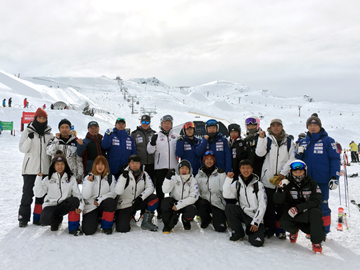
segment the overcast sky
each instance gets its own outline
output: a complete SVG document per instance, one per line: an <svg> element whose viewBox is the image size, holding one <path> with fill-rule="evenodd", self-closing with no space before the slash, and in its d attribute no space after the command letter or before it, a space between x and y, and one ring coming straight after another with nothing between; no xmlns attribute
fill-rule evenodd
<svg viewBox="0 0 360 270"><path fill-rule="evenodd" d="M177 86L194 86L217 80L227 80L243 84L254 90L267 89L280 96L310 95L317 101L328 101L360 103L360 0L334 0L236 0L232 1L194 0L133 1L105 0L94 1L84 0L41 1L37 0L0 0L0 69L10 73L19 73L23 76L98 76L105 75L112 78L120 76L125 80L138 77L156 77L168 85Z"/></svg>

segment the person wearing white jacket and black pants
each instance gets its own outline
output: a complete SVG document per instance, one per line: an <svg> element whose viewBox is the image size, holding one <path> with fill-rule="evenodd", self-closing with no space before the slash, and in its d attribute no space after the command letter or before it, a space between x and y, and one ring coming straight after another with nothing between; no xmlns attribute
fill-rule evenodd
<svg viewBox="0 0 360 270"><path fill-rule="evenodd" d="M162 186L163 193L169 193L170 197L166 197L162 202L161 206L163 215L163 222L164 224L163 233L166 234L170 233L177 223L179 215L183 214L181 219L185 230L191 230L191 222L196 214L195 202L199 199L199 190L197 182L193 176L190 162L187 160L182 160L178 165L176 169L169 170Z"/></svg>
<svg viewBox="0 0 360 270"><path fill-rule="evenodd" d="M116 218L116 231L124 233L129 232L131 228L130 225L131 217L134 216L137 210L144 212L141 228L145 230L157 231L157 226L152 223L154 212L157 209L159 201L156 195L153 193L154 187L151 179L141 165L141 160L139 156L135 155L131 155L129 158L128 166L120 176L115 187L115 191L118 196L117 205L117 209L115 214Z"/></svg>
<svg viewBox="0 0 360 270"><path fill-rule="evenodd" d="M96 232L98 225L98 218L101 217L101 228L105 234L112 234L112 228L114 221L114 216L116 208L116 203L115 199L116 195L115 190L115 184L116 180L114 176L111 175L109 165L106 158L101 155L95 159L89 175L84 178L82 192L82 196L85 202L85 207L83 213L82 231L87 235L91 235Z"/></svg>
<svg viewBox="0 0 360 270"><path fill-rule="evenodd" d="M75 236L83 234L79 228L80 224L80 214L84 207L83 200L78 187L77 182L70 169L65 156L59 149L53 159L49 171L49 176L43 179L41 174L35 179L34 193L36 197L41 197L45 196L44 200L43 209L40 216L40 221L42 225L51 225L51 231L57 231L63 219L64 215L68 214L68 227L69 233Z"/></svg>
<svg viewBox="0 0 360 270"><path fill-rule="evenodd" d="M154 167L155 171L154 173L155 177L154 182L156 190L157 197L159 198L159 205L165 196L162 190L162 185L169 169L175 169L178 163L176 155L176 146L178 135L172 130L173 124L173 119L171 115L166 115L161 118L161 129L158 133L153 135L150 141L147 146L147 150L149 154L154 154ZM160 206L158 210L158 219L162 218Z"/></svg>
<svg viewBox="0 0 360 270"><path fill-rule="evenodd" d="M229 171L223 187L223 196L226 198L238 200L236 204L226 204L225 211L229 225L232 230L232 235L230 238L231 241L237 241L244 237L246 232L250 244L256 247L262 246L264 242L264 228L262 223L264 214L265 214L267 202L265 190L257 175L252 173L253 171L253 166L251 160L245 159L240 162L240 174L238 180L233 182L234 173ZM244 223L246 227L246 231L242 228L242 223Z"/></svg>
<svg viewBox="0 0 360 270"><path fill-rule="evenodd" d="M34 119L23 132L19 144L19 151L25 154L22 167L23 185L21 202L18 213L19 227L25 227L30 220L31 212L31 206L34 194L33 191L35 180L38 174L41 173L45 176L49 173L50 161L51 161L50 157L46 153L46 147L49 141L54 137L51 132L51 128L48 124L48 116L45 110L38 108L34 115ZM33 214L33 224L40 225L40 216L42 209L43 198L35 198L35 204Z"/></svg>
<svg viewBox="0 0 360 270"><path fill-rule="evenodd" d="M264 163L262 168L261 177L261 181L265 188L268 200L267 209L264 218L265 236L269 238L275 234L281 239L286 239L285 231L280 227L279 222L284 210L284 204L278 205L274 203L273 198L276 187L288 172L289 166L294 159L295 161L295 148L293 140L288 136L283 128L282 121L279 119L272 119L270 125L267 138L264 131L260 131L256 149L256 155L260 157L265 157Z"/></svg>
<svg viewBox="0 0 360 270"><path fill-rule="evenodd" d="M223 187L226 176L226 174L224 170L215 166L216 161L215 158L215 154L210 150L205 152L203 160L204 165L199 169L198 173L195 177L198 183L200 194L200 196L195 205L196 205L198 213L201 219L201 228L207 228L211 220L215 230L219 232L224 232L227 227L226 222L225 207L226 203L222 193L223 193Z"/></svg>

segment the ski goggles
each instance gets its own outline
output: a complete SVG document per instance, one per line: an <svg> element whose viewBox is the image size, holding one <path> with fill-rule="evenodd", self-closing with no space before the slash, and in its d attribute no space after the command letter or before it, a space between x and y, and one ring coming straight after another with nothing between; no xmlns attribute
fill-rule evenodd
<svg viewBox="0 0 360 270"><path fill-rule="evenodd" d="M212 150L208 150L204 153L204 157L211 155L209 156L215 156L213 151Z"/></svg>
<svg viewBox="0 0 360 270"><path fill-rule="evenodd" d="M290 164L291 171L292 170L305 170L305 166L306 166L304 163L300 162L294 162Z"/></svg>
<svg viewBox="0 0 360 270"><path fill-rule="evenodd" d="M185 130L191 128L193 128L194 130L195 126L193 122L186 122L183 127Z"/></svg>
<svg viewBox="0 0 360 270"><path fill-rule="evenodd" d="M259 121L255 118L247 118L245 121L246 125L252 124L253 125L257 124L258 122Z"/></svg>
<svg viewBox="0 0 360 270"><path fill-rule="evenodd" d="M173 121L173 117L170 115L166 115L161 118L161 122L168 121L174 122Z"/></svg>
<svg viewBox="0 0 360 270"><path fill-rule="evenodd" d="M206 126L217 126L218 122L214 119L211 119L206 122Z"/></svg>
<svg viewBox="0 0 360 270"><path fill-rule="evenodd" d="M116 124L121 122L126 123L125 118L117 118L116 123Z"/></svg>
<svg viewBox="0 0 360 270"><path fill-rule="evenodd" d="M148 125L150 124L150 121L143 121L140 123Z"/></svg>

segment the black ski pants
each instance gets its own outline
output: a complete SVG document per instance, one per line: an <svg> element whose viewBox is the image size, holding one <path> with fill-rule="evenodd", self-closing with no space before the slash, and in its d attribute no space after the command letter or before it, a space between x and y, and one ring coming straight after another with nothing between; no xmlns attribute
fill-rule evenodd
<svg viewBox="0 0 360 270"><path fill-rule="evenodd" d="M184 219L190 221L194 218L197 213L196 206L194 205L189 205L175 212L172 208L177 201L174 198L170 197L166 197L168 198L164 198L161 204L162 214L162 218L164 225L169 227L171 229L176 225L178 216L182 214Z"/></svg>
<svg viewBox="0 0 360 270"><path fill-rule="evenodd" d="M280 233L285 232L284 230L280 228L279 221L283 215L284 209L285 208L284 204L275 204L273 198L276 189L266 188L265 189L267 197L267 206L266 211L264 217L264 222L265 232L267 236L273 236L275 232L277 236Z"/></svg>
<svg viewBox="0 0 360 270"><path fill-rule="evenodd" d="M207 226L211 221L212 219L213 223L214 229L219 232L223 232L227 229L225 211L216 207L212 205L211 205L209 201L200 197L199 198L195 204L197 211L198 215L200 216L202 225L203 225ZM212 212L212 216L211 218L211 214Z"/></svg>
<svg viewBox="0 0 360 270"><path fill-rule="evenodd" d="M124 233L129 232L131 228L130 225L131 218L135 213L135 212L139 210L143 211L148 208L148 204L153 201L157 200L157 196L154 194L152 194L146 198L140 205L138 209L134 209L132 206L127 208L121 209L116 210L115 214L116 220L116 231Z"/></svg>
<svg viewBox="0 0 360 270"><path fill-rule="evenodd" d="M264 242L264 228L263 224L260 224L256 232L250 232L251 222L252 222L252 218L246 214L244 212L238 205L230 204L226 204L225 211L226 215L229 225L233 232L241 237L245 236L244 230L241 223L244 223L246 227L246 233L248 236L248 240L251 245L258 247L262 246Z"/></svg>
<svg viewBox="0 0 360 270"><path fill-rule="evenodd" d="M24 221L30 221L31 211L31 203L32 205L34 195L33 190L35 180L37 176L38 175L23 175L23 182L22 196L18 214L19 214L19 220L21 220L20 215ZM44 197L40 198L35 198L35 203L34 210L33 221L35 221L39 220L42 209L42 205L44 200Z"/></svg>
<svg viewBox="0 0 360 270"><path fill-rule="evenodd" d="M144 164L145 168L146 173L147 172L151 179L154 185L155 185L155 177L154 164Z"/></svg>
<svg viewBox="0 0 360 270"><path fill-rule="evenodd" d="M98 221L101 216L102 219L102 225L104 225L103 223L109 223L108 229L109 227L111 228L113 223L114 217L114 213L116 209L116 203L115 199L111 198L108 198L101 202L101 203L96 209L83 215L82 227L82 231L87 235L91 235L95 233L98 227ZM105 216L103 216L103 215L105 211Z"/></svg>
<svg viewBox="0 0 360 270"><path fill-rule="evenodd" d="M48 206L44 208L42 212L40 217L40 221L42 225L57 225L61 223L63 219L63 216L67 214L71 211L75 211L75 209L79 207L80 202L78 198L76 197L70 197L65 200L61 203L55 206ZM71 222L70 218L68 222Z"/></svg>
<svg viewBox="0 0 360 270"><path fill-rule="evenodd" d="M308 211L308 222L299 222L288 218L280 220L280 224L282 228L292 234L296 234L299 229L305 233L310 235L312 244L318 244L325 240L325 233L322 216L323 216L321 209L317 208L313 208Z"/></svg>
<svg viewBox="0 0 360 270"><path fill-rule="evenodd" d="M161 169L159 170L155 170L154 172L154 176L155 180L154 183L156 191L156 194L159 200L159 205L161 206L162 202L162 201L164 198L164 194L162 190L162 186L165 178L169 169ZM160 207L158 207L157 211L160 216L162 212L162 211L161 207Z"/></svg>

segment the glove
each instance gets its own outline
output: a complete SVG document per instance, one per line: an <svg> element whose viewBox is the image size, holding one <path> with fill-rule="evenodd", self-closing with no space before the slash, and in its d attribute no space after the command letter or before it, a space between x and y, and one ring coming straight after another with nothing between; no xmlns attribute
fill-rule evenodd
<svg viewBox="0 0 360 270"><path fill-rule="evenodd" d="M184 140L184 136L182 135L178 136L178 140L177 138L178 141L183 141Z"/></svg>
<svg viewBox="0 0 360 270"><path fill-rule="evenodd" d="M33 139L34 137L34 132L30 132L32 133L28 133L28 138Z"/></svg>
<svg viewBox="0 0 360 270"><path fill-rule="evenodd" d="M285 179L283 179L283 181L282 179L278 185L278 188L284 188L291 182L289 180Z"/></svg>
<svg viewBox="0 0 360 270"><path fill-rule="evenodd" d="M107 129L105 133L105 134L110 136L112 134L112 130L108 129Z"/></svg>
<svg viewBox="0 0 360 270"><path fill-rule="evenodd" d="M304 153L305 149L305 147L303 146L299 146L297 152L298 155L302 155Z"/></svg>
<svg viewBox="0 0 360 270"><path fill-rule="evenodd" d="M329 182L329 186L330 190L334 190L337 189L337 188L339 184L338 180L334 177L332 177L332 178Z"/></svg>
<svg viewBox="0 0 360 270"><path fill-rule="evenodd" d="M157 145L156 144L156 141L158 137L158 134L154 134L151 138L150 144L153 146Z"/></svg>
<svg viewBox="0 0 360 270"><path fill-rule="evenodd" d="M132 206L134 210L136 210L140 209L140 205L141 205L143 201L141 197L139 196L133 200L132 204L133 204Z"/></svg>
<svg viewBox="0 0 360 270"><path fill-rule="evenodd" d="M289 216L293 218L298 214L298 211L296 207L293 207L289 209L288 212Z"/></svg>
<svg viewBox="0 0 360 270"><path fill-rule="evenodd" d="M129 176L129 170L128 172L127 170L122 173L122 174L124 178L128 178Z"/></svg>
<svg viewBox="0 0 360 270"><path fill-rule="evenodd" d="M271 184L272 183L274 185L280 185L278 184L282 181L277 178L279 178L277 175L275 176L269 180Z"/></svg>
<svg viewBox="0 0 360 270"><path fill-rule="evenodd" d="M173 175L175 175L175 169L169 169L166 176L166 179L170 180Z"/></svg>

